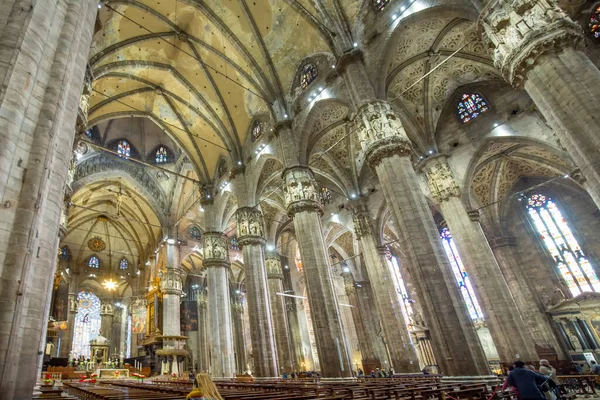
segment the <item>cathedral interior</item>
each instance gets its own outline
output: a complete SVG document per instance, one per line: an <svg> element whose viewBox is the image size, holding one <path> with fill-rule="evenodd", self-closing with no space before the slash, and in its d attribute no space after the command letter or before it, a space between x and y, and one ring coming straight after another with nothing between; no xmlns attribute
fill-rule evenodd
<svg viewBox="0 0 600 400"><path fill-rule="evenodd" d="M558 367L600 360L600 197L600 1L583 0L101 0L1 0L0 13L0 399L27 399L46 371L66 367L77 379L89 372L180 376L206 371L215 380L240 376L267 378L314 373L325 379L346 379L378 369L403 374L443 374L447 376L491 376L520 359L530 364L546 358Z"/></svg>

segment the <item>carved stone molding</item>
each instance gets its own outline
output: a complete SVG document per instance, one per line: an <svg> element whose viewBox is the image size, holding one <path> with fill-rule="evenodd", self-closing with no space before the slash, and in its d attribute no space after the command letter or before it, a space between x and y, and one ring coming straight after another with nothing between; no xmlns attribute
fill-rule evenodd
<svg viewBox="0 0 600 400"><path fill-rule="evenodd" d="M160 289L163 294L167 294L180 295L182 291L183 285L183 280L182 271L178 269L174 268L168 268L160 273Z"/></svg>
<svg viewBox="0 0 600 400"><path fill-rule="evenodd" d="M564 11L549 0L491 0L480 14L479 27L484 43L488 46L495 65L501 72L504 78L513 86L519 88L524 84L527 74L535 65L541 55L554 51L560 51L565 48L582 46L584 39L582 29Z"/></svg>
<svg viewBox="0 0 600 400"><path fill-rule="evenodd" d="M404 129L400 121L395 114L388 102L378 100L364 105L359 109L354 121L358 134L360 143L365 155L368 164L373 168L377 166L383 159L396 155L403 156L410 156L412 153L412 147Z"/></svg>
<svg viewBox="0 0 600 400"><path fill-rule="evenodd" d="M265 255L265 259L267 274L268 279L283 279L283 273L281 263L280 255L275 252L267 252Z"/></svg>
<svg viewBox="0 0 600 400"><path fill-rule="evenodd" d="M264 237L264 223L261 211L255 208L249 207L242 207L237 210L236 214L238 237L238 242L241 247L248 245L263 245L267 242Z"/></svg>
<svg viewBox="0 0 600 400"><path fill-rule="evenodd" d="M227 236L220 232L205 232L203 236L203 265L206 267L229 267L230 264L229 260Z"/></svg>
<svg viewBox="0 0 600 400"><path fill-rule="evenodd" d="M113 316L114 314L114 306L112 301L108 300L102 300L101 303L100 310L100 314L102 315L106 315Z"/></svg>
<svg viewBox="0 0 600 400"><path fill-rule="evenodd" d="M480 210L470 210L468 211L467 212L467 216L468 214L470 220L474 222L481 222Z"/></svg>
<svg viewBox="0 0 600 400"><path fill-rule="evenodd" d="M437 203L440 203L448 200L451 198L460 196L460 189L456 182L454 175L445 157L443 156L436 156L438 157L433 157L426 161L423 168L432 196Z"/></svg>
<svg viewBox="0 0 600 400"><path fill-rule="evenodd" d="M510 246L512 247L517 245L517 241L515 237L505 236L501 237L496 237L492 239L489 241L491 249L492 248L493 249Z"/></svg>
<svg viewBox="0 0 600 400"><path fill-rule="evenodd" d="M297 212L310 211L317 212L322 215L323 211L319 196L319 190L311 169L305 166L296 166L286 169L283 173L283 179L285 184L283 189L284 193L285 204L288 211L288 216L293 217Z"/></svg>

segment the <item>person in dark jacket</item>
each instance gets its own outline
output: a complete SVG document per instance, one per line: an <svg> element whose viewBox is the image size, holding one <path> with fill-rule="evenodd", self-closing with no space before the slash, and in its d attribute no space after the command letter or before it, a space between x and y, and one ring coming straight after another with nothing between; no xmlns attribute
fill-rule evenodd
<svg viewBox="0 0 600 400"><path fill-rule="evenodd" d="M525 363L521 361L517 361L514 363L515 369L509 373L507 380L508 386L513 386L518 388L519 395L522 400L546 400L546 398L540 390L538 386L542 385L548 378L538 373L525 368Z"/></svg>

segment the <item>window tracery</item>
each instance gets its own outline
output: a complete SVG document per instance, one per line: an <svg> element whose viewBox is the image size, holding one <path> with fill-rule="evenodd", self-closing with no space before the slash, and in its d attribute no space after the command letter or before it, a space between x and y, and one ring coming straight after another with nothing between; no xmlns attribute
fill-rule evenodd
<svg viewBox="0 0 600 400"><path fill-rule="evenodd" d="M88 263L88 267L93 268L99 268L99 259L95 256L91 256Z"/></svg>
<svg viewBox="0 0 600 400"><path fill-rule="evenodd" d="M568 223L555 203L550 198L543 194L538 193L530 196L527 200L527 212L543 242L546 249L554 261L560 273L572 295L576 296L584 292L600 292L600 282L596 273L573 234Z"/></svg>
<svg viewBox="0 0 600 400"><path fill-rule="evenodd" d="M78 310L75 317L73 343L72 344L72 353L75 358L82 354L86 358L90 357L90 351L89 342L99 335L101 323L100 310L100 300L94 293L82 291L78 295Z"/></svg>
<svg viewBox="0 0 600 400"><path fill-rule="evenodd" d="M318 71L315 65L313 64L306 64L303 68L301 73L300 80L300 85L302 89L305 89L316 79L318 75Z"/></svg>
<svg viewBox="0 0 600 400"><path fill-rule="evenodd" d="M131 156L131 147L129 143L125 140L122 140L118 142L117 149L117 153L118 153L120 157L127 159Z"/></svg>
<svg viewBox="0 0 600 400"><path fill-rule="evenodd" d="M168 156L166 148L164 146L160 146L156 151L155 160L157 164L166 163L168 160Z"/></svg>
<svg viewBox="0 0 600 400"><path fill-rule="evenodd" d="M119 264L119 268L120 270L124 270L128 269L128 263L127 259L123 258L120 262Z"/></svg>
<svg viewBox="0 0 600 400"><path fill-rule="evenodd" d="M484 319L482 311L477 299L469 277L466 271L458 252L451 234L448 228L443 228L441 231L440 236L442 240L443 247L452 267L452 271L458 284L459 289L467 307L471 319L476 320L482 320Z"/></svg>
<svg viewBox="0 0 600 400"><path fill-rule="evenodd" d="M381 11L387 6L390 1L391 0L372 0L372 5L373 9L377 12Z"/></svg>
<svg viewBox="0 0 600 400"><path fill-rule="evenodd" d="M600 38L600 6L598 6L593 12L590 18L590 20L589 27L590 31L595 38Z"/></svg>
<svg viewBox="0 0 600 400"><path fill-rule="evenodd" d="M253 142L259 139L261 136L263 132L263 125L260 121L255 121L253 124L251 131L251 138Z"/></svg>
<svg viewBox="0 0 600 400"><path fill-rule="evenodd" d="M483 113L489 110L489 106L485 99L481 95L472 93L474 94L464 94L459 102L457 107L457 111L462 123L467 123L479 117Z"/></svg>

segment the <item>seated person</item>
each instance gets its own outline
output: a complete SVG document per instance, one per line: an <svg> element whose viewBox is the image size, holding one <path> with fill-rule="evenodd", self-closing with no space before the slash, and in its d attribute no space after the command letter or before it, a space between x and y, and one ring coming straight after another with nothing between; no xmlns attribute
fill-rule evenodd
<svg viewBox="0 0 600 400"><path fill-rule="evenodd" d="M194 385L195 389L187 395L186 400L224 400L215 385L210 378L207 373L198 373L194 381Z"/></svg>

